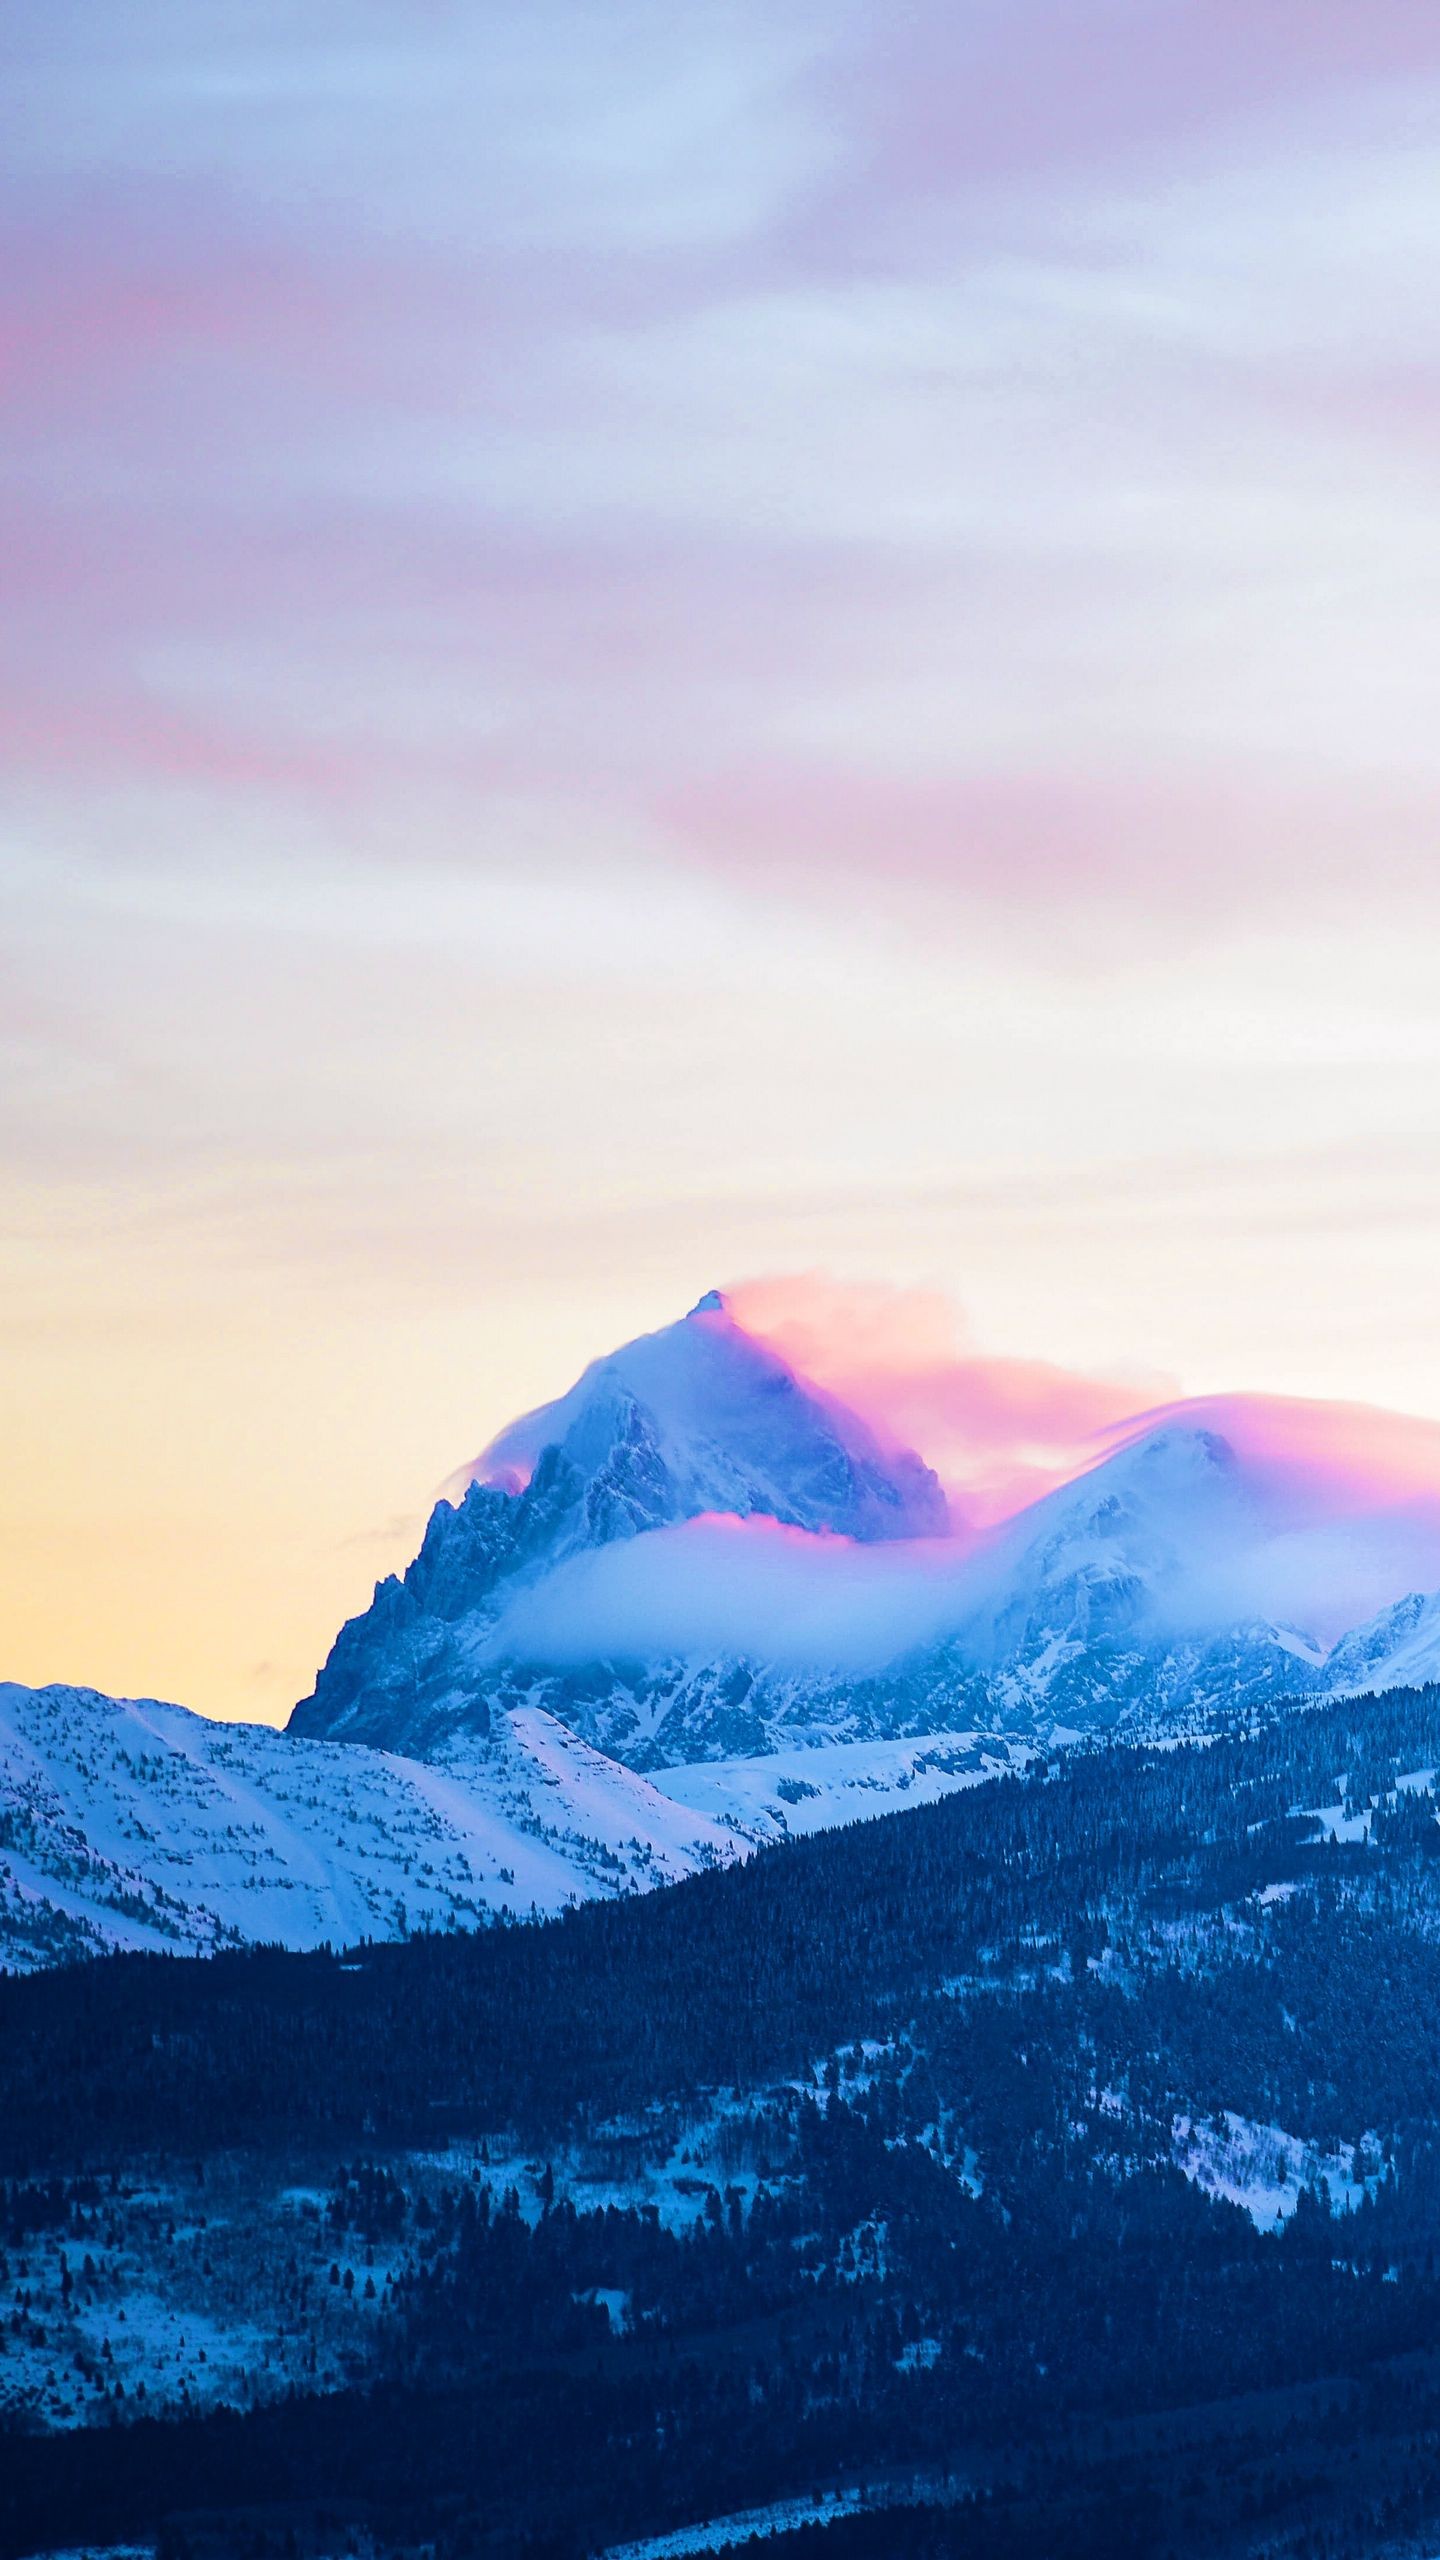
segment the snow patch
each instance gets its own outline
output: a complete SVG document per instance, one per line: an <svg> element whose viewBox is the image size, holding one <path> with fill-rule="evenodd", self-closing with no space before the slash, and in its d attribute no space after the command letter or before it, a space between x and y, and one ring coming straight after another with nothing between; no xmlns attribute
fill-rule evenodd
<svg viewBox="0 0 1440 2560"><path fill-rule="evenodd" d="M1378 2140L1367 2136L1358 2147L1346 2144L1329 2151L1273 2125L1260 2124L1229 2110L1203 2121L1177 2115L1171 2128L1174 2157L1185 2176L1207 2193L1239 2205L1262 2232L1276 2232L1296 2211L1303 2191L1322 2193L1333 2213L1354 2212L1385 2176Z"/></svg>

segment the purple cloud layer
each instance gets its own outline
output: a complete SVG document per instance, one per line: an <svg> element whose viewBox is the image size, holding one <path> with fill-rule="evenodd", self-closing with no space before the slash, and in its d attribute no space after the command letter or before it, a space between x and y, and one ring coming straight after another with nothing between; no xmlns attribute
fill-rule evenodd
<svg viewBox="0 0 1440 2560"><path fill-rule="evenodd" d="M903 875L920 903L1126 908L1127 930L1214 897L1264 908L1366 862L1377 891L1426 902L1437 763L1422 734L1420 564L1433 537L1439 328L1417 272L1440 107L1440 25L1418 5L1063 5L743 10L699 23L658 10L498 12L138 9L100 35L65 3L13 12L9 35L16 142L4 191L0 331L7 394L5 764L10 788L90 794L81 832L103 857L108 786L290 801L347 832L422 791L432 855L503 865L516 804L544 804L583 862L597 812L648 857L823 894Z"/></svg>

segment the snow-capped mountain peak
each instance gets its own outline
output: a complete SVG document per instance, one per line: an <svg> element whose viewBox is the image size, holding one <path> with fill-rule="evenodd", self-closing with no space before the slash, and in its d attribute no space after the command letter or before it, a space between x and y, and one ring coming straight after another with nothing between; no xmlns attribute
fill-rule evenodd
<svg viewBox="0 0 1440 2560"><path fill-rule="evenodd" d="M1039 1610L1049 1621L1067 1593L1108 1590L1131 1618L1162 1602L1197 1557L1244 1535L1254 1520L1254 1503L1229 1442L1210 1430L1167 1424L1119 1447L1082 1475L1045 1496L1011 1523L996 1542L1000 1564L998 1617L1013 1629Z"/></svg>
<svg viewBox="0 0 1440 2560"><path fill-rule="evenodd" d="M544 1451L558 1447L587 1478L604 1468L614 1448L644 1440L653 1522L694 1517L710 1511L771 1517L787 1525L867 1540L944 1534L948 1508L936 1476L913 1451L885 1451L863 1417L798 1376L777 1353L738 1324L722 1292L711 1289L679 1321L594 1361L565 1395L517 1419L445 1487L452 1499L474 1483L510 1492L529 1484Z"/></svg>

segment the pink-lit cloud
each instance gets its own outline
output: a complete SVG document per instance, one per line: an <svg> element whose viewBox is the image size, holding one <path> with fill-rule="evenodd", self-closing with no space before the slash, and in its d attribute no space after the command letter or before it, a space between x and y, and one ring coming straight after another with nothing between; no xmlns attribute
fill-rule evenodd
<svg viewBox="0 0 1440 2560"><path fill-rule="evenodd" d="M911 1288L849 1285L813 1274L754 1278L726 1289L726 1304L738 1323L776 1350L796 1372L860 1412L885 1445L915 1449L935 1468L951 1495L957 1530L974 1529L1001 1520L1094 1461L1163 1381L1138 1375L1108 1378L1085 1375L1042 1360L986 1354L965 1342L955 1310L941 1293Z"/></svg>
<svg viewBox="0 0 1440 2560"><path fill-rule="evenodd" d="M1132 1415L1116 1433L1104 1435L1107 1449L1139 1439L1170 1424L1217 1433L1235 1451L1252 1483L1291 1515L1313 1520L1349 1517L1368 1510L1401 1513L1412 1506L1440 1519L1440 1421L1355 1403L1239 1392L1178 1400Z"/></svg>
<svg viewBox="0 0 1440 2560"><path fill-rule="evenodd" d="M1382 1538L1398 1559L1410 1555L1417 1576L1440 1567L1440 1421L1354 1403L1248 1393L1158 1399L1156 1378L1086 1375L1040 1359L988 1355L966 1341L955 1311L941 1292L844 1284L813 1274L757 1278L726 1290L726 1303L737 1322L776 1349L796 1371L858 1410L885 1444L918 1449L950 1489L960 1534L995 1526L1124 1449L1169 1428L1217 1434L1233 1450L1254 1508L1257 1537L1293 1537L1339 1522ZM1361 1584L1368 1596L1375 1572L1362 1538Z"/></svg>
<svg viewBox="0 0 1440 2560"><path fill-rule="evenodd" d="M1410 0L1183 0L1159 10L1144 0L1027 0L1025 7L947 7L944 0L925 0L898 21L863 18L861 36L825 69L824 95L851 122L869 184L863 199L871 213L908 202L927 205L1048 178L1075 187L1086 169L1182 148L1200 135L1368 83L1425 76L1440 66L1440 33L1429 10Z"/></svg>

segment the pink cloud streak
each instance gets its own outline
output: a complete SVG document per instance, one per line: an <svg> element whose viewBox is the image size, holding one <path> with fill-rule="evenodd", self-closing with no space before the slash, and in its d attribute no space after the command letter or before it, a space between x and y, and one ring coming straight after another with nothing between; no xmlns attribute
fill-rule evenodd
<svg viewBox="0 0 1440 2560"><path fill-rule="evenodd" d="M724 1291L727 1306L741 1327L761 1339L805 1379L859 1412L886 1447L915 1449L936 1469L950 1494L958 1528L976 1530L997 1522L1099 1458L1107 1435L1117 1435L1158 1379L1086 1375L1043 1360L984 1354L964 1344L954 1310L938 1291L841 1284L812 1275L754 1278Z"/></svg>
<svg viewBox="0 0 1440 2560"><path fill-rule="evenodd" d="M1409 1516L1440 1529L1440 1421L1360 1404L1244 1392L1158 1399L1154 1377L1085 1374L1042 1360L983 1354L966 1343L953 1309L939 1292L841 1284L813 1275L751 1279L724 1292L731 1314L803 1376L858 1411L886 1446L916 1448L947 1484L961 1534L995 1527L1043 1494L1088 1472L1119 1450L1169 1427L1212 1432L1230 1444L1261 1509L1289 1527L1378 1516Z"/></svg>

